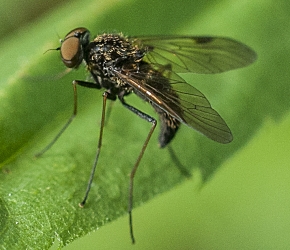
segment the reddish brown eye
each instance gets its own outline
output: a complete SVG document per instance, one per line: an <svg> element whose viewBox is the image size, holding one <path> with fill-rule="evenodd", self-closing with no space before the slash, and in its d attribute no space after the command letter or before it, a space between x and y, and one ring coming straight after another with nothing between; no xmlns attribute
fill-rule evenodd
<svg viewBox="0 0 290 250"><path fill-rule="evenodd" d="M89 41L89 32L87 29L83 28L77 28L68 33L62 43L60 50L62 60L66 67L71 68L77 68L81 63L83 59L83 52L84 48L88 45Z"/></svg>
<svg viewBox="0 0 290 250"><path fill-rule="evenodd" d="M61 48L61 55L63 63L69 68L73 68L78 66L81 62L82 58L81 53L82 55L82 50L81 50L79 38L73 37L71 37L63 41Z"/></svg>

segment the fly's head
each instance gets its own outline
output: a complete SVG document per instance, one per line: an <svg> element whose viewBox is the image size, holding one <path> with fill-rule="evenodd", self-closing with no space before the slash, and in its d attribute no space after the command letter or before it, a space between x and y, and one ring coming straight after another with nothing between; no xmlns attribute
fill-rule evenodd
<svg viewBox="0 0 290 250"><path fill-rule="evenodd" d="M71 68L78 68L84 58L85 50L89 43L90 34L88 30L85 28L80 27L82 28L77 28L69 32L61 42L61 44L60 48L58 48L60 51L62 60L66 67Z"/></svg>

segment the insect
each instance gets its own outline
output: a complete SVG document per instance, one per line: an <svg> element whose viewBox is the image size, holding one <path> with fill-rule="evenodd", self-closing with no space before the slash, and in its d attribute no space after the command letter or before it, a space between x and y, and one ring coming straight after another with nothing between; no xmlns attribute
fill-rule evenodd
<svg viewBox="0 0 290 250"><path fill-rule="evenodd" d="M205 96L195 88L184 81L177 73L191 73L214 74L246 66L256 61L256 53L249 47L232 39L223 37L173 36L151 36L127 37L120 34L106 34L98 35L94 40L90 42L90 33L86 28L80 27L69 32L56 50L60 50L61 58L66 67L77 69L83 61L91 75L91 81L73 80L74 102L73 114L57 135L37 156L41 155L53 145L73 120L77 113L77 85L95 89L104 89L101 125L97 152L84 198L80 204L82 208L86 203L93 179L101 149L107 99L114 101L118 98L124 107L151 124L151 128L131 172L129 180L129 200L128 204L129 222L131 241L135 242L132 219L133 197L133 184L135 174L148 143L157 123L156 119L129 104L125 100L126 95L133 93L142 99L150 103L159 116L161 127L159 138L160 147L164 147L170 143L182 123L198 131L214 141L221 143L230 143L233 138L230 129L218 113L213 109Z"/></svg>

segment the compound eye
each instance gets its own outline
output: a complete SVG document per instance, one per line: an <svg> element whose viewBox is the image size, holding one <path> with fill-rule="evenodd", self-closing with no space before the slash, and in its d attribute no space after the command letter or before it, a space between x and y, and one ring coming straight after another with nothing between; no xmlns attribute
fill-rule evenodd
<svg viewBox="0 0 290 250"><path fill-rule="evenodd" d="M60 51L63 63L69 68L73 68L79 66L82 60L82 50L80 46L80 42L79 38L75 37L71 37L63 41Z"/></svg>
<svg viewBox="0 0 290 250"><path fill-rule="evenodd" d="M62 60L66 67L71 68L77 68L81 63L83 59L83 46L85 46L87 42L88 38L88 33L87 29L83 28L77 28L68 33L62 43L60 50ZM86 42L85 44L84 42L84 37Z"/></svg>

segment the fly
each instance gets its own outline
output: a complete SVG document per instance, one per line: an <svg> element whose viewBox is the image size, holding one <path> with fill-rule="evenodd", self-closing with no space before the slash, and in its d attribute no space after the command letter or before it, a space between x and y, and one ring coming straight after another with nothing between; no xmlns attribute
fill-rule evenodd
<svg viewBox="0 0 290 250"><path fill-rule="evenodd" d="M129 199L128 204L129 222L131 241L135 242L132 219L133 199L133 183L136 172L142 157L157 123L156 119L125 102L125 96L134 93L145 101L150 103L158 115L161 125L161 130L159 136L159 142L161 149L171 142L182 123L198 131L214 141L221 143L230 143L233 138L230 129L218 113L213 109L205 96L198 90L184 81L177 73L188 73L213 74L247 66L256 60L256 53L249 47L237 41L223 37L171 36L151 36L127 37L120 34L103 34L90 41L90 33L86 28L80 27L69 32L61 42L61 46L55 50L60 50L61 58L66 67L77 69L83 61L92 77L92 82L77 80L73 80L74 102L73 114L56 136L37 156L41 155L53 145L73 120L77 113L77 85L95 89L104 89L101 124L97 152L84 198L79 205L83 207L86 203L93 179L101 149L107 99L114 101L118 98L124 107L152 125L137 159L131 171L129 183Z"/></svg>

